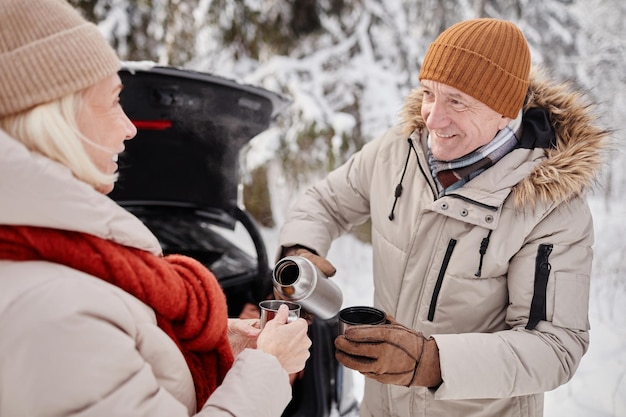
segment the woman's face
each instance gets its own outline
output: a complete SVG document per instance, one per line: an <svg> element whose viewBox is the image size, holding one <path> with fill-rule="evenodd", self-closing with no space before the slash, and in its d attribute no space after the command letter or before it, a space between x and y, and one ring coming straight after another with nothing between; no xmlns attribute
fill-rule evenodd
<svg viewBox="0 0 626 417"><path fill-rule="evenodd" d="M124 141L133 138L138 132L123 110L120 104L119 95L123 87L119 75L115 74L98 82L84 91L82 99L82 105L77 118L79 131L87 138L84 142L85 149L99 170L106 174L114 174L118 168L117 162L118 154L124 151ZM113 184L98 188L98 191L106 194L113 190Z"/></svg>
<svg viewBox="0 0 626 417"><path fill-rule="evenodd" d="M444 161L450 161L466 155L491 141L500 130L507 126L511 119L500 114L483 103L464 93L452 87L442 83L430 80L422 80L423 101L421 110L421 114L429 131L431 151L436 159Z"/></svg>

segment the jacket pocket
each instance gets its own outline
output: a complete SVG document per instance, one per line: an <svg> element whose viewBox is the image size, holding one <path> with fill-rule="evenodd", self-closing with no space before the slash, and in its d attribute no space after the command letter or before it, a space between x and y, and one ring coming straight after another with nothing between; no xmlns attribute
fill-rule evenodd
<svg viewBox="0 0 626 417"><path fill-rule="evenodd" d="M553 316L552 321L554 325L561 327L586 331L590 329L588 317L590 276L586 275L561 272L555 273L555 282Z"/></svg>
<svg viewBox="0 0 626 417"><path fill-rule="evenodd" d="M432 322L434 320L434 316L436 308L437 299L438 299L441 288L445 274L447 269L455 246L458 240L455 239L451 239L448 244L444 257L433 292L429 309L428 316L428 320Z"/></svg>

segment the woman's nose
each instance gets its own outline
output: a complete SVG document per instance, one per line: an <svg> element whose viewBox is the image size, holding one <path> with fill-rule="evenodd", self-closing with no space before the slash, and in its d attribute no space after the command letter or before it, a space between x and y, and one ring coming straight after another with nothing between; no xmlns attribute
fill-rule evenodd
<svg viewBox="0 0 626 417"><path fill-rule="evenodd" d="M127 131L126 136L126 140L129 140L135 137L137 133L137 129L136 127L124 112L124 115L126 119L126 123L127 127L126 126Z"/></svg>

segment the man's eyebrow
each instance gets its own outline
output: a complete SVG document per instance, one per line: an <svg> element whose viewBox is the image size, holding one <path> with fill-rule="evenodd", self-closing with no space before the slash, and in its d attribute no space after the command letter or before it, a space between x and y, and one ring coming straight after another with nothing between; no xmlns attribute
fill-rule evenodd
<svg viewBox="0 0 626 417"><path fill-rule="evenodd" d="M445 96L467 102L474 100L471 96L458 92L444 92ZM422 89L426 89L430 91L433 90L432 86L425 85L422 81L420 85Z"/></svg>
<svg viewBox="0 0 626 417"><path fill-rule="evenodd" d="M450 93L449 96L453 98L464 99L466 99L466 96L458 93Z"/></svg>

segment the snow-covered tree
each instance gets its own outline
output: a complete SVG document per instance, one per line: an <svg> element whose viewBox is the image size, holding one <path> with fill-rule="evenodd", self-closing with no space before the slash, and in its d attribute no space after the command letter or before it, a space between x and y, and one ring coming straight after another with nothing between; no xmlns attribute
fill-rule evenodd
<svg viewBox="0 0 626 417"><path fill-rule="evenodd" d="M97 22L124 60L148 60L206 71L265 87L291 97L294 103L279 121L280 145L264 159L249 159L250 170L270 159L279 159L286 179L301 185L337 166L362 145L396 122L403 99L418 83L417 77L422 59L430 42L444 29L457 21L477 17L494 17L512 20L520 26L529 41L534 63L545 67L555 76L586 90L602 105L607 126L617 126L626 114L625 30L622 23L626 17L626 3L620 0L224 0L71 0ZM604 193L612 193L626 183L620 163L620 169L607 170ZM624 158L617 152L613 159Z"/></svg>

